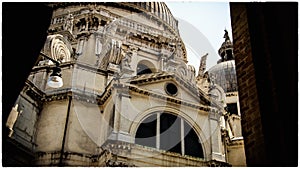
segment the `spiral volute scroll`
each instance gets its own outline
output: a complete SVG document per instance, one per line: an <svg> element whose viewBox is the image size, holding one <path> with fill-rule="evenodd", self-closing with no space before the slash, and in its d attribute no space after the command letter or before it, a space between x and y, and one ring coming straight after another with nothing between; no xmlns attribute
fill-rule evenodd
<svg viewBox="0 0 300 169"><path fill-rule="evenodd" d="M45 54L57 61L61 63L71 61L72 49L71 45L70 44L62 35L58 34L54 35L49 35L47 38L43 51Z"/></svg>

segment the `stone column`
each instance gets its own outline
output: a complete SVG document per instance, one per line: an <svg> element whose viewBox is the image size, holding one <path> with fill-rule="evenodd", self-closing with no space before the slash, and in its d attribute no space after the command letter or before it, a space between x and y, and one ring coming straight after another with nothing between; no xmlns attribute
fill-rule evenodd
<svg viewBox="0 0 300 169"><path fill-rule="evenodd" d="M114 93L115 101L115 114L114 125L113 132L117 133L119 130L120 117L121 109L122 104L121 106L122 99L119 93L116 91L115 95Z"/></svg>
<svg viewBox="0 0 300 169"><path fill-rule="evenodd" d="M133 143L134 143L134 136L130 135L128 130L134 119L134 117L132 113L132 108L131 103L130 96L126 87L122 86L124 87L117 86L116 89L112 95L114 102L115 106L113 130L112 134L109 137L110 140L116 140L124 142Z"/></svg>
<svg viewBox="0 0 300 169"><path fill-rule="evenodd" d="M225 156L222 152L222 146L221 133L220 120L220 116L221 112L217 113L213 112L210 112L209 116L210 126L210 131L211 145L211 149L212 153L211 160L214 160L221 161L225 162Z"/></svg>

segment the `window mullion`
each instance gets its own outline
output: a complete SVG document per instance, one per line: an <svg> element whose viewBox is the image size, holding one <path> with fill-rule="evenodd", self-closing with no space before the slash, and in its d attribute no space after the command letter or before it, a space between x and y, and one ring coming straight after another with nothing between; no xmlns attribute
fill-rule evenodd
<svg viewBox="0 0 300 169"><path fill-rule="evenodd" d="M157 118L156 123L157 121L156 126L156 148L159 149L160 149L160 114L158 111L157 116L156 120Z"/></svg>
<svg viewBox="0 0 300 169"><path fill-rule="evenodd" d="M181 134L181 151L182 155L185 155L185 147L184 143L185 145L184 140L184 121L181 117L181 127L180 128L181 132L180 130Z"/></svg>

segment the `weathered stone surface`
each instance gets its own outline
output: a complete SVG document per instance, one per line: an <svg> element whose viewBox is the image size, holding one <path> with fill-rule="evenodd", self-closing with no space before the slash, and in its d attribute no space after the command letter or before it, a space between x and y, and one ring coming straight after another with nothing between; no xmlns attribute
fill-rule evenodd
<svg viewBox="0 0 300 169"><path fill-rule="evenodd" d="M24 105L26 112L26 116L20 118L19 128L29 132L29 137L21 133L18 135L33 145L31 150L35 155L34 164L38 166L222 166L229 165L226 160L225 143L222 139L221 126L221 120L225 111L222 103L218 100L214 99L197 87L194 68L186 64L186 52L185 47L181 39L175 37L179 36L177 23L168 10L164 10L165 17L157 14L158 7L162 9L167 8L165 4L160 2L126 3L120 2L116 3L54 3L48 4L53 7L53 16L49 31L49 35L42 52L59 63L64 84L61 88L51 88L45 84L55 65L48 60L44 55L40 55L39 62L33 69L24 89L24 93L30 97L38 108L32 108L32 105ZM150 145L142 146L136 143L137 131L146 118L152 114L156 114L157 122L154 126L156 135L155 148L150 148ZM178 150L169 149L160 147L164 138L159 135L165 127L171 133L178 135ZM178 128L179 133L174 133L172 126L172 117L179 117L180 121ZM194 153L198 155L185 155L185 149L194 149L193 144L199 146ZM164 117L169 124L160 123L160 116L164 113L173 115ZM146 5L154 7L149 9ZM33 117L28 117L31 112ZM25 125L27 121L31 122Z"/></svg>

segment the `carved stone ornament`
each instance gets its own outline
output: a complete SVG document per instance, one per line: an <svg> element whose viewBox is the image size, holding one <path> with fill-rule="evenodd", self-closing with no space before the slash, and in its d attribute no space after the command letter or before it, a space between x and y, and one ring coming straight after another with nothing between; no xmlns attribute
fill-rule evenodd
<svg viewBox="0 0 300 169"><path fill-rule="evenodd" d="M132 59L132 55L133 55L131 51L127 52L122 60L122 67L126 67L130 68L131 67L130 64Z"/></svg>
<svg viewBox="0 0 300 169"><path fill-rule="evenodd" d="M71 45L70 44L63 36L59 34L54 34L56 35L49 35L47 38L46 42L42 51L48 56L59 62L66 62L71 61L72 49Z"/></svg>
<svg viewBox="0 0 300 169"><path fill-rule="evenodd" d="M72 14L71 15L70 13L66 16L64 26L63 24L63 29L70 32L71 33L72 33L73 27L74 18Z"/></svg>

